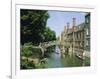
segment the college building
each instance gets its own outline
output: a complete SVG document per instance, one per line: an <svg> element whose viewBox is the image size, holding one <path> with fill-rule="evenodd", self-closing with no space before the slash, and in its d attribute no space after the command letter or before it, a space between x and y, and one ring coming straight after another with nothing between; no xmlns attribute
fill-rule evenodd
<svg viewBox="0 0 100 79"><path fill-rule="evenodd" d="M73 54L81 58L87 57L90 58L90 13L87 13L85 16L85 22L82 23L76 26L76 18L73 18L72 21L72 26L70 29L70 23L66 23L68 24L65 26L64 25L64 30L61 34L60 41L61 49L62 53L66 54L73 55Z"/></svg>

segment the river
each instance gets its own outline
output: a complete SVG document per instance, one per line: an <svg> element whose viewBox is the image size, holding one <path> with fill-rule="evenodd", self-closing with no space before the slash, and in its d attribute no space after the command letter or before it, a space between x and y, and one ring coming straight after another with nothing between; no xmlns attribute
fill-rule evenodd
<svg viewBox="0 0 100 79"><path fill-rule="evenodd" d="M74 55L73 56L67 55L62 54L60 50L59 46L55 46L54 50L50 52L48 52L49 56L47 58L46 68L56 68L69 67L76 67L89 66L90 64L89 60L90 61L88 58L85 58L85 60L83 60L79 58Z"/></svg>

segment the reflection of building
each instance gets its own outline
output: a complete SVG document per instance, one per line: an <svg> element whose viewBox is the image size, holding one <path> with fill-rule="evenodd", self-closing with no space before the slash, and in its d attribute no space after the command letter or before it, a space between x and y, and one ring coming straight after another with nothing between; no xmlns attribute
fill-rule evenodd
<svg viewBox="0 0 100 79"><path fill-rule="evenodd" d="M69 28L69 23L66 24L68 25L64 27L64 30L61 34L61 48L63 53L68 54L74 54L78 56L83 58L83 54L84 55L88 57L90 56L90 14L87 14L85 17L85 22L80 24L76 26L76 18L73 18L73 24L72 28Z"/></svg>

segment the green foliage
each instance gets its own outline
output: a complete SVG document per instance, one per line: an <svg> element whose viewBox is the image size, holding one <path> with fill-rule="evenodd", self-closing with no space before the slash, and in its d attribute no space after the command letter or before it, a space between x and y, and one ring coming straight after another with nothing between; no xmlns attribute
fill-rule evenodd
<svg viewBox="0 0 100 79"><path fill-rule="evenodd" d="M44 33L45 41L49 41L56 40L56 36L54 31L53 31L48 27L47 26Z"/></svg>
<svg viewBox="0 0 100 79"><path fill-rule="evenodd" d="M21 69L35 69L36 67L34 63L31 62L33 61L21 60Z"/></svg>
<svg viewBox="0 0 100 79"><path fill-rule="evenodd" d="M42 10L37 10L25 9L21 9L20 12L20 27L21 31L20 29L21 34L20 32L21 40L21 44L20 53L22 58L22 56L27 57L34 57L34 56L38 58L42 58L40 57L41 55L42 54L40 49L34 48L33 49L34 44L36 46L38 46L40 42L42 42L56 40L56 35L54 31L52 31L49 27L45 27L47 26L47 21L49 17L48 11ZM26 60L22 60L21 58L21 69L26 69L37 68L41 68L45 67L43 63L42 64L41 66L41 62L37 64L33 64L33 62Z"/></svg>
<svg viewBox="0 0 100 79"><path fill-rule="evenodd" d="M21 55L22 56L26 56L27 57L32 56L32 52L33 54L32 49L33 49L31 44L27 43L22 46L21 47L21 51L20 49Z"/></svg>
<svg viewBox="0 0 100 79"><path fill-rule="evenodd" d="M21 30L21 44L22 44L26 43L31 42L35 45L39 45L40 42L49 41L57 39L56 38L55 32L53 31L48 27L46 27L47 21L49 17L48 11L44 10L33 10L25 9L21 9L20 12L20 16Z"/></svg>
<svg viewBox="0 0 100 79"><path fill-rule="evenodd" d="M33 43L26 43L23 45L21 45L21 46L20 50L21 48L20 52L21 56L30 57L35 57L40 58L42 54L42 52L40 48L33 48L35 47L31 44Z"/></svg>
<svg viewBox="0 0 100 79"><path fill-rule="evenodd" d="M47 12L47 11L42 10L44 11L36 10L31 10L21 9L20 13L21 11L21 17L20 15L21 19L21 44L23 44L27 42L32 42L34 44L39 44L40 41L41 43L44 39L42 38L44 38L42 34L44 33L44 28L45 30L47 20L49 17L48 13Z"/></svg>

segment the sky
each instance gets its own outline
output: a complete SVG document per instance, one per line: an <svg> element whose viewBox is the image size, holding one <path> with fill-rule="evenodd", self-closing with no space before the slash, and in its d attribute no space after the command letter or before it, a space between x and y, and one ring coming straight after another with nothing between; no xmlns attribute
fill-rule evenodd
<svg viewBox="0 0 100 79"><path fill-rule="evenodd" d="M85 16L84 18L85 13L83 12L71 12L67 11L69 12L55 11L48 11L50 17L47 22L47 26L49 27L56 32L56 37L60 36L61 32L64 30L64 26L67 25L67 22L71 23L70 24L70 29L72 26L72 19L73 17L76 18L76 25L83 23L85 20Z"/></svg>

